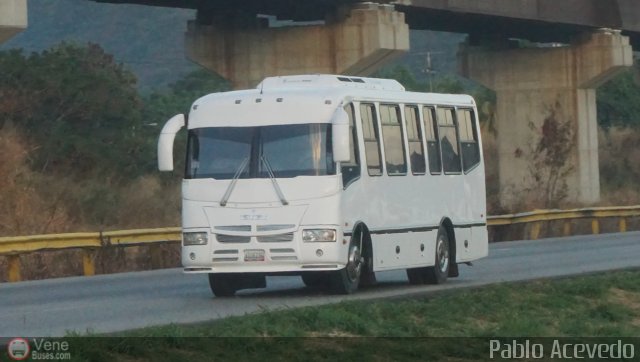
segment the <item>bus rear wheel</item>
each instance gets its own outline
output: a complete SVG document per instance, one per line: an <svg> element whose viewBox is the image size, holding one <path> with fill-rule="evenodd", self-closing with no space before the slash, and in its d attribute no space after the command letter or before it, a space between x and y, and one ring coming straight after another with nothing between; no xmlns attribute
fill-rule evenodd
<svg viewBox="0 0 640 362"><path fill-rule="evenodd" d="M427 267L424 274L425 282L429 284L441 284L446 282L449 272L451 259L450 246L450 242L448 233L444 226L440 226L436 240L435 257L435 264L431 267Z"/></svg>
<svg viewBox="0 0 640 362"><path fill-rule="evenodd" d="M354 292L358 289L364 261L362 254L363 240L364 234L361 229L358 232L354 233L349 244L348 259L346 267L331 274L330 283L331 290L336 294L350 294Z"/></svg>
<svg viewBox="0 0 640 362"><path fill-rule="evenodd" d="M411 268L406 270L407 276L409 280L409 283L413 285L418 285L425 284L425 279L426 267L421 267L423 268Z"/></svg>
<svg viewBox="0 0 640 362"><path fill-rule="evenodd" d="M235 285L235 281L232 275L221 273L208 273L209 284L212 292L216 297L225 297L234 296L237 290Z"/></svg>

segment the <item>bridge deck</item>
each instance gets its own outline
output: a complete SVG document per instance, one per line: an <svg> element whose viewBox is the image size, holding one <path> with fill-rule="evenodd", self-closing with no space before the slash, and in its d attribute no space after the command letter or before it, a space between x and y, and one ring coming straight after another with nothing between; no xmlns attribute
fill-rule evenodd
<svg viewBox="0 0 640 362"><path fill-rule="evenodd" d="M640 48L640 0L494 0L490 2L486 0L382 0L377 2L395 4L396 8L406 14L406 20L410 28L463 33L470 34L472 38L521 38L541 42L566 42L580 32L601 28L610 28L622 30L624 34L630 36L633 45ZM358 2L358 0L244 0L239 2L235 0L91 0L99 2L139 4L143 5L199 9L201 18L232 13L260 14L275 15L282 19L302 21L321 20L338 5Z"/></svg>

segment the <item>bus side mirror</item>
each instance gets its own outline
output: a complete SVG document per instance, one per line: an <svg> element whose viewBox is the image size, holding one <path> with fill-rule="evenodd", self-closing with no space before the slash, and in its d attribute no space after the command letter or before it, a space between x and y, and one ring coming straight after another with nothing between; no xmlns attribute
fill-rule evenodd
<svg viewBox="0 0 640 362"><path fill-rule="evenodd" d="M336 112L332 124L332 134L333 156L335 162L346 162L350 160L350 143L349 120L348 114L340 107Z"/></svg>
<svg viewBox="0 0 640 362"><path fill-rule="evenodd" d="M178 114L171 118L164 126L159 137L158 144L158 167L160 171L173 171L173 148L175 137L178 131L185 126L185 118L183 114Z"/></svg>

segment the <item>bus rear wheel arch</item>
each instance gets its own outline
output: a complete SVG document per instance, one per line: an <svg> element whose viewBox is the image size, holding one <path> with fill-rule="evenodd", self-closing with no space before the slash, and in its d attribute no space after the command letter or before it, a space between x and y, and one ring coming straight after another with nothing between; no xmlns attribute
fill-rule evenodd
<svg viewBox="0 0 640 362"><path fill-rule="evenodd" d="M445 283L448 277L452 259L451 250L451 238L447 229L444 225L441 225L438 231L435 247L435 262L434 266L428 267L425 270L425 283L430 284L440 284Z"/></svg>
<svg viewBox="0 0 640 362"><path fill-rule="evenodd" d="M434 265L432 266L407 269L407 274L410 284L418 285L419 284L441 284L446 282L447 278L451 275L452 269L455 263L455 236L452 235L452 229L444 223L439 226L435 242Z"/></svg>

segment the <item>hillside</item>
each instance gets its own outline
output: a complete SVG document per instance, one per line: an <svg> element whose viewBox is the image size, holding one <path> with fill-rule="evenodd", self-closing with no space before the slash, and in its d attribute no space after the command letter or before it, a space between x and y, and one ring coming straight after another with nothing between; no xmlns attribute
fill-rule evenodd
<svg viewBox="0 0 640 362"><path fill-rule="evenodd" d="M186 22L195 16L191 10L161 8L132 5L123 5L101 4L86 0L29 0L29 22L28 29L1 46L0 50L15 48L23 48L26 52L41 51L61 42L77 42L83 44L89 42L100 44L107 52L113 54L117 60L126 64L138 77L142 89L154 88L175 81L195 69L195 65L187 60L184 55L184 43L183 34L186 28Z"/></svg>

